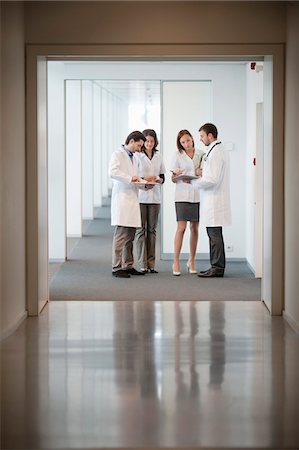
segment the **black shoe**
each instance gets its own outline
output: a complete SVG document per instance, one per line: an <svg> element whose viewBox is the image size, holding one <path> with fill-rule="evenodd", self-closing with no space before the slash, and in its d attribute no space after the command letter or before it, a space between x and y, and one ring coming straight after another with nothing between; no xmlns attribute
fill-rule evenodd
<svg viewBox="0 0 299 450"><path fill-rule="evenodd" d="M126 271L122 270L120 270L112 272L112 276L119 278L130 278L130 274Z"/></svg>
<svg viewBox="0 0 299 450"><path fill-rule="evenodd" d="M217 277L223 277L224 273L224 271L220 269L219 269L212 268L205 272L201 272L197 275L200 277L206 278Z"/></svg>
<svg viewBox="0 0 299 450"><path fill-rule="evenodd" d="M125 271L127 274L134 275L145 275L145 272L138 271L134 268L133 267Z"/></svg>
<svg viewBox="0 0 299 450"><path fill-rule="evenodd" d="M149 268L151 269L148 269L148 272L153 274L157 274L159 272L157 271L153 268Z"/></svg>
<svg viewBox="0 0 299 450"><path fill-rule="evenodd" d="M146 274L149 270L144 268L142 268L140 269L141 273L142 273Z"/></svg>
<svg viewBox="0 0 299 450"><path fill-rule="evenodd" d="M203 271L200 271L199 274L203 274L208 272L208 271L212 270L211 266L210 268Z"/></svg>

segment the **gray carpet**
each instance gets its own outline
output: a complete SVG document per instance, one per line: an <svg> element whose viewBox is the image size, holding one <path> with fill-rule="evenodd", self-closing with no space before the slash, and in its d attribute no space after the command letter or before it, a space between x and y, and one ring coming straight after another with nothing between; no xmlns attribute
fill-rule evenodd
<svg viewBox="0 0 299 450"><path fill-rule="evenodd" d="M63 263L52 279L50 285L50 300L148 300L163 301L167 300L176 301L219 301L223 300L240 301L258 301L261 297L261 284L259 279L255 279L245 263L234 262L228 263L224 278L202 279L194 275L188 275L184 261L181 262L181 276L175 277L171 273L172 261L158 261L156 267L159 273L142 276L135 276L128 279L119 279L111 276L111 254L113 229L110 225L110 219L96 219L86 224L83 238L79 240L73 249L67 262ZM197 270L203 270L209 266L208 261L197 261Z"/></svg>

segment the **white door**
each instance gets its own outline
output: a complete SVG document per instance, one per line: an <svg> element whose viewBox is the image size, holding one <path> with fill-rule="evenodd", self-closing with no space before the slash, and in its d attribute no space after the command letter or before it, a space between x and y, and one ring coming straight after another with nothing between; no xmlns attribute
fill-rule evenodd
<svg viewBox="0 0 299 450"><path fill-rule="evenodd" d="M211 122L212 106L212 85L211 81L162 81L162 87L161 91L162 99L162 132L161 147L166 170L170 167L171 161L176 151L176 140L178 132L183 129L188 129L194 138L196 147L199 147L199 127L206 122ZM175 185L171 182L168 182L163 185L162 196L162 238L161 249L162 257L172 257L174 250L174 237L176 230L176 222L174 200ZM203 253L209 253L208 239L205 231L200 233L201 237L199 241L198 252ZM189 254L189 232L187 228L182 248L182 254ZM168 169L167 177L169 180L170 176Z"/></svg>
<svg viewBox="0 0 299 450"><path fill-rule="evenodd" d="M255 278L262 278L263 272L263 202L263 138L264 140L263 131L263 103L256 103L256 160L255 183Z"/></svg>

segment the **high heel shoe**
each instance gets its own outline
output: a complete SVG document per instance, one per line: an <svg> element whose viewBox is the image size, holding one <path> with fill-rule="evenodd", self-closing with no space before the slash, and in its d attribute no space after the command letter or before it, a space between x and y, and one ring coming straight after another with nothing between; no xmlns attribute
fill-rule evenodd
<svg viewBox="0 0 299 450"><path fill-rule="evenodd" d="M188 260L186 266L187 264L187 270L189 274L197 274L197 271L195 270L191 270L190 267L190 263Z"/></svg>
<svg viewBox="0 0 299 450"><path fill-rule="evenodd" d="M174 263L172 266L172 271L174 276L180 276L181 275L180 271L176 272L178 271L174 271Z"/></svg>

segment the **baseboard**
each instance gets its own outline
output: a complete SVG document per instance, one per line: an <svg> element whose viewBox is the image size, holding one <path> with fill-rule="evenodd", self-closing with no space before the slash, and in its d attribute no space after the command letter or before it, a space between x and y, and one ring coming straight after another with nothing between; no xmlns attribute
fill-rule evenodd
<svg viewBox="0 0 299 450"><path fill-rule="evenodd" d="M248 269L249 268L251 272L255 275L255 270L247 260Z"/></svg>
<svg viewBox="0 0 299 450"><path fill-rule="evenodd" d="M285 311L283 311L283 317L288 323L294 331L298 334L299 334L299 323L298 323Z"/></svg>
<svg viewBox="0 0 299 450"><path fill-rule="evenodd" d="M205 260L210 261L210 257L209 253L197 253L195 259L199 261ZM248 265L247 259L245 258L226 257L226 261L229 262L246 262ZM171 261L173 260L173 253L163 253L162 252L161 257L162 260ZM181 253L180 257L182 261L183 260L188 260L190 254L186 253Z"/></svg>
<svg viewBox="0 0 299 450"><path fill-rule="evenodd" d="M51 258L47 261L51 264L52 263L64 263L66 260L66 258Z"/></svg>
<svg viewBox="0 0 299 450"><path fill-rule="evenodd" d="M160 258L161 256L161 260L169 261L173 261L174 254L172 253L161 253ZM209 254L207 253L197 253L195 259L198 260L208 260L209 262ZM180 255L180 259L183 260L188 260L189 258L189 254L187 253L181 253Z"/></svg>
<svg viewBox="0 0 299 450"><path fill-rule="evenodd" d="M24 312L20 314L12 324L8 326L5 330L1 332L1 336L0 339L1 341L5 339L15 332L16 330L20 325L27 317L29 312L25 311Z"/></svg>

